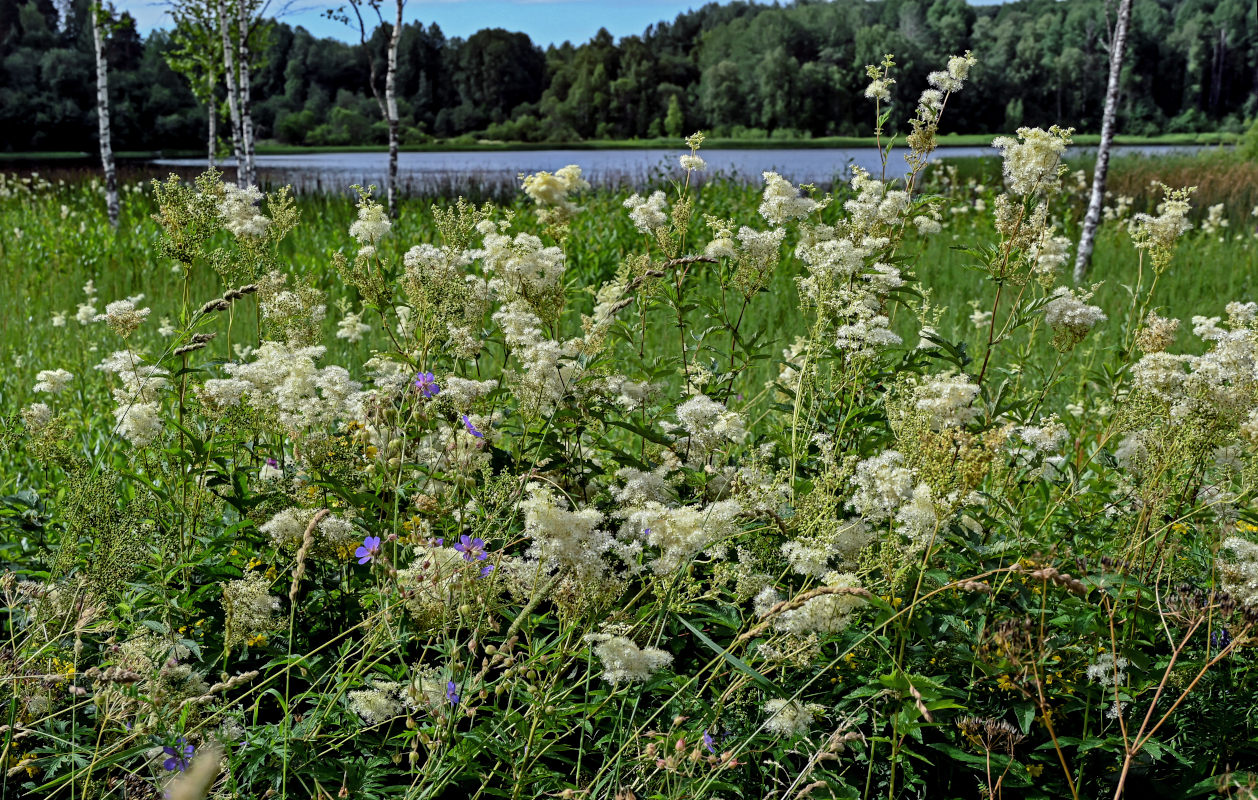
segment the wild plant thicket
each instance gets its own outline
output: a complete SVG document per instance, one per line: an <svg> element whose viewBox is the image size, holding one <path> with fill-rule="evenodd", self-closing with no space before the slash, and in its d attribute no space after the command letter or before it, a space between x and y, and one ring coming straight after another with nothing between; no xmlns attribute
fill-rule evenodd
<svg viewBox="0 0 1258 800"><path fill-rule="evenodd" d="M4 600L4 796L43 797L590 797L1082 797L1251 791L1258 752L1251 721L1258 700L1249 647L1258 612L1258 520L1250 498L1258 470L1258 304L1221 298L1192 319L1188 345L1157 294L1189 219L1191 191L1170 188L1154 213L1126 213L1128 301L1099 308L1090 289L1061 285L1070 242L1059 229L1067 129L1025 129L1002 139L1004 183L983 202L923 191L922 176L944 108L974 62L967 54L931 76L912 121L910 174L901 184L858 172L842 191L821 198L767 172L756 223L746 207L707 216L691 183L704 166L696 134L672 192L632 196L622 204L640 239L602 285L583 285L566 270L586 184L576 166L524 179L535 222L490 204L435 207L438 241L397 242L387 213L365 190L332 275L290 274L284 242L302 222L292 197L224 184L217 173L154 184L155 222L123 217L158 233L152 260L176 287L173 313L161 318L139 297L102 297L90 282L76 311L31 305L29 321L43 341L33 387L5 386ZM965 331L943 327L921 252L953 230L993 232L954 243L985 289ZM54 215L55 190L9 181L4 206ZM785 308L798 335L783 352L763 308ZM333 363L323 340L330 279L339 298ZM869 69L881 128L892 63ZM1210 213L1207 242L1224 228L1222 212Z"/></svg>

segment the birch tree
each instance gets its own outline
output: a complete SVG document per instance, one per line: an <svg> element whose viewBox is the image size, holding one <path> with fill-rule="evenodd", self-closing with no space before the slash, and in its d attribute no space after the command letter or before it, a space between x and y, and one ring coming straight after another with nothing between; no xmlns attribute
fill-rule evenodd
<svg viewBox="0 0 1258 800"><path fill-rule="evenodd" d="M108 85L108 67L105 55L106 32L105 27L109 21L109 13L100 2L92 4L91 13L92 18L97 89L98 134L101 158L104 175L108 218L111 226L117 229L119 218L119 204L116 169L112 150Z"/></svg>
<svg viewBox="0 0 1258 800"><path fill-rule="evenodd" d="M256 184L255 154L254 132L251 111L250 63L251 59L250 40L253 26L249 0L237 0L236 5L237 12L239 56L238 60L239 78L238 86L243 162L238 162L238 174L243 171L242 185L246 186Z"/></svg>
<svg viewBox="0 0 1258 800"><path fill-rule="evenodd" d="M397 196L399 141L399 117L395 90L399 43L403 21L405 0L395 0L395 15L386 56L386 70L383 93L381 92L377 66L368 46L368 30L362 7L367 6L375 13L380 27L385 26L381 0L350 0L349 6L355 15L352 21L343 6L327 12L329 17L356 28L360 35L360 41L368 58L370 87L387 125L389 154L386 196L390 216L397 217Z"/></svg>
<svg viewBox="0 0 1258 800"><path fill-rule="evenodd" d="M1093 252L1096 232L1101 216L1108 168L1114 135L1124 53L1133 0L1120 0L1115 24L1111 38L1109 71L1100 142L1098 148L1089 204L1084 221L1073 274L1075 283L1081 283L1086 276Z"/></svg>
<svg viewBox="0 0 1258 800"><path fill-rule="evenodd" d="M195 98L206 105L207 121L207 163L212 168L216 163L219 109L217 91L224 74L224 61L218 52L219 36L214 8L202 0L170 0L170 12L175 23L171 36L173 48L164 54L167 64L187 80Z"/></svg>
<svg viewBox="0 0 1258 800"><path fill-rule="evenodd" d="M221 49L231 125L233 152L237 167L237 185L243 188L246 184L244 170L243 142L239 99L240 95L236 74L233 43L231 38L226 4L225 0L217 0L217 17L221 40Z"/></svg>

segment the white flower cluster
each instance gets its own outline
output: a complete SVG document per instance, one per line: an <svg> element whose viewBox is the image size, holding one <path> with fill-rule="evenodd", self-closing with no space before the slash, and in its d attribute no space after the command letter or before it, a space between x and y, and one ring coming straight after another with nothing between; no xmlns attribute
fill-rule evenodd
<svg viewBox="0 0 1258 800"><path fill-rule="evenodd" d="M351 343L356 343L361 341L363 335L371 330L371 326L362 322L361 312L352 312L347 314L339 321L336 336L337 338L344 339Z"/></svg>
<svg viewBox="0 0 1258 800"><path fill-rule="evenodd" d="M329 425L345 417L354 417L364 397L360 391L360 385L350 379L348 371L339 366L317 367L315 363L326 352L323 346L291 348L277 342L267 341L252 353L253 362L228 364L225 368L231 379L212 379L205 382L199 394L218 409L236 405L244 394L248 394L250 402L255 408L274 410L282 425L295 430L304 430Z"/></svg>
<svg viewBox="0 0 1258 800"><path fill-rule="evenodd" d="M314 532L314 545L311 552L320 556L334 558L345 558L352 552L362 538L351 522L337 515L329 514L321 519ZM293 507L277 513L258 529L266 534L277 549L296 551L302 544L306 530L318 510Z"/></svg>
<svg viewBox="0 0 1258 800"><path fill-rule="evenodd" d="M1070 142L1071 130L1054 126L1047 131L1037 128L1022 127L1017 130L1017 139L1010 137L997 137L993 142L993 147L1002 151L1004 175L1010 191L1017 195L1024 196L1036 191L1048 191L1057 187L1062 156Z"/></svg>
<svg viewBox="0 0 1258 800"><path fill-rule="evenodd" d="M281 609L280 598L270 595L270 583L257 572L249 572L241 579L224 583L222 602L225 614L226 643L230 647L245 643L257 636L268 633L277 627L276 616Z"/></svg>
<svg viewBox="0 0 1258 800"><path fill-rule="evenodd" d="M528 495L519 505L525 516L524 533L532 541L527 555L541 562L543 568L571 572L581 579L596 580L607 574L609 567L603 556L613 546L613 537L599 527L605 518L597 509L589 508L569 511L567 500L556 495L552 489L542 484L531 484L528 489Z"/></svg>
<svg viewBox="0 0 1258 800"><path fill-rule="evenodd" d="M1086 673L1088 679L1099 684L1104 687L1112 687L1123 684L1126 678L1125 669L1128 665L1127 658L1120 656L1116 658L1110 653L1101 653L1093 663L1088 666Z"/></svg>
<svg viewBox="0 0 1258 800"><path fill-rule="evenodd" d="M775 172L767 171L763 173L765 187L759 212L771 225L780 226L792 220L804 219L821 205L817 201L802 195L794 185Z"/></svg>
<svg viewBox="0 0 1258 800"><path fill-rule="evenodd" d="M658 549L659 554L649 565L657 575L671 574L704 550L715 557L724 556L726 547L723 542L738 531L737 519L743 508L737 500L721 500L705 506L668 507L658 502L649 502L626 511L626 521L620 532L620 539L625 542L638 543L642 541L647 545Z"/></svg>
<svg viewBox="0 0 1258 800"><path fill-rule="evenodd" d="M918 482L912 470L904 464L903 455L895 450L887 450L880 454L859 462L851 481L856 488L848 505L871 524L894 518L901 534L914 543L921 544L933 533L939 522L932 490L923 482Z"/></svg>
<svg viewBox="0 0 1258 800"><path fill-rule="evenodd" d="M815 720L816 716L825 710L823 706L816 704L804 704L797 701L775 698L765 702L763 709L770 715L763 728L772 733L788 737L807 732Z"/></svg>
<svg viewBox="0 0 1258 800"><path fill-rule="evenodd" d="M514 383L514 389L523 409L529 413L548 415L565 395L576 388L576 381L582 371L577 359L579 353L576 339L563 343L547 338L542 330L542 322L522 300L515 300L496 312L492 317L503 332L505 340L513 355L522 364L523 372Z"/></svg>
<svg viewBox="0 0 1258 800"><path fill-rule="evenodd" d="M120 337L127 338L149 315L151 310L147 308L137 308L136 305L143 300L143 294L108 303L105 312L94 317L93 321L105 321Z"/></svg>
<svg viewBox="0 0 1258 800"><path fill-rule="evenodd" d="M363 246L375 246L390 230L392 225L383 206L379 203L371 201L364 196L359 202L357 220L351 224L348 234Z"/></svg>
<svg viewBox="0 0 1258 800"><path fill-rule="evenodd" d="M1182 421L1196 416L1212 420L1223 414L1242 418L1253 412L1254 398L1258 393L1258 337L1255 330L1255 317L1258 313L1258 304L1233 302L1226 306L1228 321L1226 329L1219 326L1217 318L1194 317L1194 331L1211 345L1202 356L1172 354L1165 352L1149 352L1132 366L1133 386L1170 405L1170 418Z"/></svg>
<svg viewBox="0 0 1258 800"><path fill-rule="evenodd" d="M1177 239L1193 227L1186 217L1192 207L1188 199L1194 189L1184 189L1174 190L1164 185L1164 200L1156 207L1156 216L1143 213L1134 214L1127 226L1136 248L1150 251L1155 267L1162 270L1170 262Z"/></svg>
<svg viewBox="0 0 1258 800"><path fill-rule="evenodd" d="M688 172L695 171L703 171L706 167L706 163L702 157L694 154L687 154L681 156L679 160L680 166Z"/></svg>
<svg viewBox="0 0 1258 800"><path fill-rule="evenodd" d="M37 382L32 389L36 392L45 392L56 395L65 390L74 376L68 371L64 369L56 369L54 370L43 370L36 375Z"/></svg>
<svg viewBox="0 0 1258 800"><path fill-rule="evenodd" d="M1258 606L1258 545L1240 537L1233 536L1224 540L1222 547L1223 558L1219 559L1218 566L1222 588L1226 591L1242 606Z"/></svg>
<svg viewBox="0 0 1258 800"><path fill-rule="evenodd" d="M981 414L981 409L974 407L974 401L979 392L979 386L971 381L967 374L947 372L932 376L918 383L913 390L913 401L915 408L929 417L932 429L939 430L948 427L958 427L966 425Z"/></svg>
<svg viewBox="0 0 1258 800"><path fill-rule="evenodd" d="M780 613L774 620L774 629L795 635L820 634L834 634L842 631L851 623L854 612L867 603L863 597L854 593L833 593L811 597L800 606ZM828 573L823 579L824 586L839 589L860 589L859 579L852 573Z"/></svg>
<svg viewBox="0 0 1258 800"><path fill-rule="evenodd" d="M264 236L272 221L258 210L257 205L262 198L262 193L255 185L242 188L230 183L222 183L223 198L218 205L218 212L225 228L238 238Z"/></svg>
<svg viewBox="0 0 1258 800"><path fill-rule="evenodd" d="M350 709L370 725L380 725L403 714L405 708L401 699L402 685L396 682L375 680L372 684L373 688L365 690L355 690L347 693Z"/></svg>
<svg viewBox="0 0 1258 800"><path fill-rule="evenodd" d="M613 636L606 634L588 634L585 640L594 644L593 652L599 659L604 669L602 677L610 683L615 684L646 681L654 673L670 664L673 659L672 655L662 650L652 647L641 648L632 640L624 636Z"/></svg>
<svg viewBox="0 0 1258 800"><path fill-rule="evenodd" d="M747 434L741 416L705 395L699 393L676 408L677 419L686 434L674 446L677 451L686 455L688 463L702 463L721 446L727 443L740 443Z"/></svg>
<svg viewBox="0 0 1258 800"><path fill-rule="evenodd" d="M1054 344L1063 351L1071 349L1077 344L1098 324L1106 320L1107 316L1099 307L1090 305L1085 302L1090 297L1090 293L1080 296L1073 290L1067 287L1058 287L1044 307L1044 320L1054 333Z"/></svg>
<svg viewBox="0 0 1258 800"><path fill-rule="evenodd" d="M629 210L629 217L639 231L646 233L652 233L657 229L665 227L668 223L668 218L666 212L666 201L664 192L656 190L646 199L635 193L624 201L623 207Z"/></svg>
<svg viewBox="0 0 1258 800"><path fill-rule="evenodd" d="M569 195L577 191L588 190L591 186L582 176L582 169L576 165L568 165L552 173L544 171L529 175L523 179L523 190L540 208L557 210L565 219L581 210L570 200Z"/></svg>
<svg viewBox="0 0 1258 800"><path fill-rule="evenodd" d="M490 275L489 288L501 299L520 297L534 297L554 291L560 286L565 266L565 258L561 249L554 246L545 246L537 236L521 232L513 237L506 235L499 226L490 221L482 221L477 228L484 237L483 249L472 252L472 256L482 258L486 273Z"/></svg>

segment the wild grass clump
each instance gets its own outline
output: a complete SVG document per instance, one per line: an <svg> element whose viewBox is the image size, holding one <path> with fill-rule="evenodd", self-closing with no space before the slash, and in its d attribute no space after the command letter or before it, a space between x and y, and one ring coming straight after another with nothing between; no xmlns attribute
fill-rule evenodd
<svg viewBox="0 0 1258 800"><path fill-rule="evenodd" d="M48 270L6 274L5 339L14 369L3 380L3 650L5 792L32 797L660 797L1076 797L1251 790L1258 688L1250 668L1258 610L1258 304L1217 294L1188 309L1177 271L1194 249L1252 261L1251 232L1197 221L1189 189L1167 188L1149 212L1111 206L1097 275L1122 287L1062 285L1078 200L1062 162L1071 131L1026 129L1004 140L1000 186L922 179L948 99L968 78L968 54L930 75L912 122L913 169L903 182L858 172L846 188L822 196L767 172L756 194L694 181L704 166L697 134L672 186L623 196L591 193L578 167L529 176L512 206L451 201L393 221L365 188L352 208L225 184L216 172L131 193L117 238L103 238L86 199L56 212L71 190L29 181L4 184L5 258ZM884 123L888 57L867 92ZM86 269L101 280L65 288Z"/></svg>

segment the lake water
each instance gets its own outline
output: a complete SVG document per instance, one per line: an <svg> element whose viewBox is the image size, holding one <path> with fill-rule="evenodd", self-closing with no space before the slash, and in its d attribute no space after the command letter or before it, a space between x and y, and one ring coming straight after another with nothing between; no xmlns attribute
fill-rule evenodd
<svg viewBox="0 0 1258 800"><path fill-rule="evenodd" d="M576 150L405 152L399 154L399 182L401 191L408 194L460 194L498 195L518 189L520 175L546 170L552 172L568 164L580 165L587 180L596 185L638 185L680 175L677 158L687 151L682 148L634 150ZM877 147L819 149L703 149L708 175L721 174L758 182L763 171L774 170L796 183L825 185L848 176L855 165L878 175L882 168ZM350 152L256 156L260 183L272 186L292 185L295 191L347 191L352 184L384 186L387 178L387 154L376 152ZM942 147L932 157L932 161L998 155L992 147ZM1194 146L1147 145L1115 147L1115 154L1136 153L1151 155L1192 150ZM204 168L206 159L159 159L151 164L181 171ZM887 168L888 177L900 177L906 170L902 149L891 153ZM1090 148L1071 148L1070 155L1081 155ZM219 166L234 169L234 160L228 159Z"/></svg>

